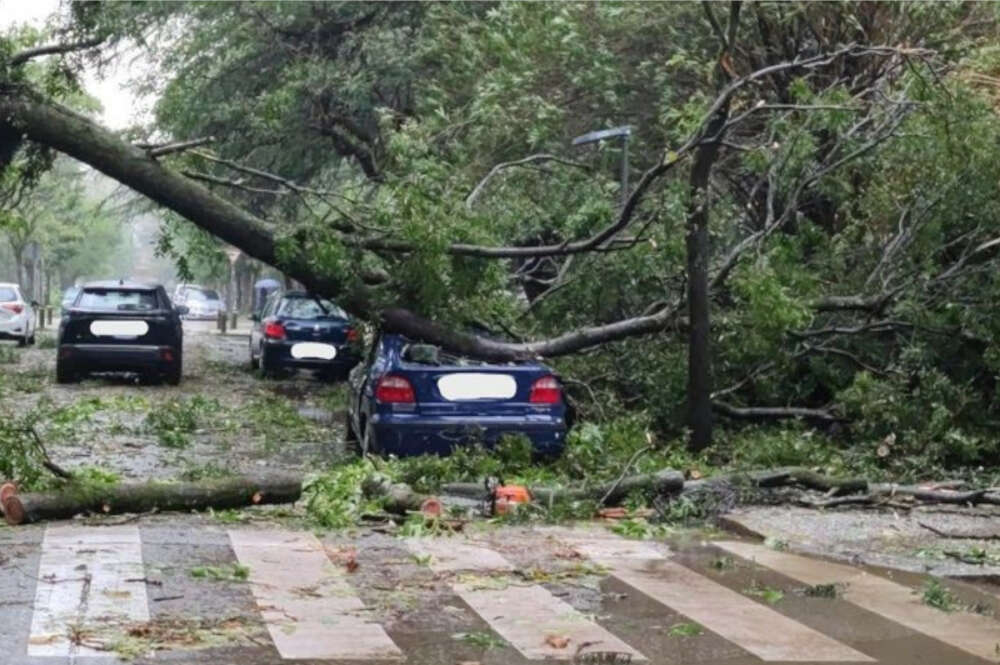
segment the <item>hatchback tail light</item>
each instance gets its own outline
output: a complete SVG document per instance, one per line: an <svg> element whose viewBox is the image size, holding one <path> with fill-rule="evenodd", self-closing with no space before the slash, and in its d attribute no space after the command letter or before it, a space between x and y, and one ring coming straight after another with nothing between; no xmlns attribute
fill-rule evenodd
<svg viewBox="0 0 1000 665"><path fill-rule="evenodd" d="M21 314L24 310L24 305L17 303L6 303L1 305L3 308L16 314Z"/></svg>
<svg viewBox="0 0 1000 665"><path fill-rule="evenodd" d="M413 387L409 380L404 377L395 375L384 375L377 381L375 392L375 397L378 402L383 403L413 403L416 401Z"/></svg>
<svg viewBox="0 0 1000 665"><path fill-rule="evenodd" d="M265 324L264 335L266 338L280 340L286 338L286 331L283 325L278 322L269 322Z"/></svg>
<svg viewBox="0 0 1000 665"><path fill-rule="evenodd" d="M357 329L351 327L346 330L346 338L347 342L354 342L358 341L359 337L359 333Z"/></svg>
<svg viewBox="0 0 1000 665"><path fill-rule="evenodd" d="M561 402L562 398L562 390L556 378L551 375L538 378L532 385L530 393L529 402L539 404L557 404Z"/></svg>

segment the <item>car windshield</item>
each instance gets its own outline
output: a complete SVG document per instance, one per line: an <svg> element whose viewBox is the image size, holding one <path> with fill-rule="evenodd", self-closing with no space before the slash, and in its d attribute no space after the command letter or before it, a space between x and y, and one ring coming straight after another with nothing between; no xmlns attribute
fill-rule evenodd
<svg viewBox="0 0 1000 665"><path fill-rule="evenodd" d="M328 300L321 299L318 303L316 299L303 297L285 298L277 314L287 317L299 319L342 318L346 319L347 315L343 310Z"/></svg>
<svg viewBox="0 0 1000 665"><path fill-rule="evenodd" d="M217 292L213 290L208 290L192 289L187 292L187 297L192 300L201 301L219 301L219 296Z"/></svg>
<svg viewBox="0 0 1000 665"><path fill-rule="evenodd" d="M8 302L15 301L19 300L18 296L14 288L8 287L0 287L0 302Z"/></svg>
<svg viewBox="0 0 1000 665"><path fill-rule="evenodd" d="M65 300L72 300L76 297L79 292L79 288L71 287L65 291L63 298Z"/></svg>
<svg viewBox="0 0 1000 665"><path fill-rule="evenodd" d="M138 290L104 289L88 289L83 292L79 304L79 308L118 311L145 311L157 309L157 299L154 291Z"/></svg>

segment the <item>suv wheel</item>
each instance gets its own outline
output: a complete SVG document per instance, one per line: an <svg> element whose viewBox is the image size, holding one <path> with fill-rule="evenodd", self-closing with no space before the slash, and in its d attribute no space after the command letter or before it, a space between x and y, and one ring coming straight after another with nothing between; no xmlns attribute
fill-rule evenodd
<svg viewBox="0 0 1000 665"><path fill-rule="evenodd" d="M178 353L175 362L168 370L165 377L168 384L176 386L181 382L182 374L182 357L180 353Z"/></svg>
<svg viewBox="0 0 1000 665"><path fill-rule="evenodd" d="M79 380L79 376L72 366L66 362L61 360L57 360L56 367L56 383L63 384L74 383Z"/></svg>

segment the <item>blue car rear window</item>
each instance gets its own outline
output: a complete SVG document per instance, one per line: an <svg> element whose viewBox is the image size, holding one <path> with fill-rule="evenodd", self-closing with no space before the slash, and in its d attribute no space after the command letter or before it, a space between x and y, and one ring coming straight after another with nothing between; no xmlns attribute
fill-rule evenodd
<svg viewBox="0 0 1000 665"><path fill-rule="evenodd" d="M347 318L346 312L328 300L322 299L318 302L311 298L286 298L279 309L278 315L296 319Z"/></svg>

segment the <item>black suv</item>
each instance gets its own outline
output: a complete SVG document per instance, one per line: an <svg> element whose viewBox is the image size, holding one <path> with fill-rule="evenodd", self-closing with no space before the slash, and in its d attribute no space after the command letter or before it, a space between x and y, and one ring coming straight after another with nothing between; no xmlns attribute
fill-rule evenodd
<svg viewBox="0 0 1000 665"><path fill-rule="evenodd" d="M182 373L182 324L180 318L186 308L173 306L162 286L122 281L88 283L81 288L71 306L64 311L60 324L56 373L58 383L76 382L88 372L137 372L146 377L164 379L173 386L179 384Z"/></svg>

